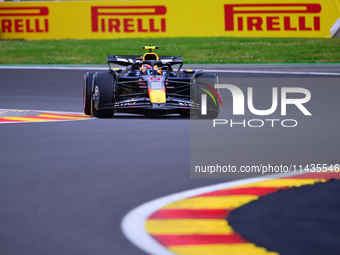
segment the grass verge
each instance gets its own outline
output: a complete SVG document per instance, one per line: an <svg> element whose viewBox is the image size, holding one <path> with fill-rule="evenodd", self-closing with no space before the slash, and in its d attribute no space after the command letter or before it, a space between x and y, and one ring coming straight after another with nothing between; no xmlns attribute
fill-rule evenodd
<svg viewBox="0 0 340 255"><path fill-rule="evenodd" d="M340 38L331 38L329 39L319 38L240 38L215 37L211 38L168 38L126 39L102 40L57 40L35 41L16 40L12 41L0 41L0 64L106 64L106 55L140 55L145 52L141 47L145 45L156 45L161 48L156 52L160 55L171 55L182 56L185 63L218 63L222 64L235 63L340 63Z"/></svg>

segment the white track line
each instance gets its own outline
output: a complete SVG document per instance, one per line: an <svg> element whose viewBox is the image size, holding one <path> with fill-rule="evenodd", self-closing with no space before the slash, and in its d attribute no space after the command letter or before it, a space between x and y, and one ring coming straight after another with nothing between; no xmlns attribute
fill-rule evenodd
<svg viewBox="0 0 340 255"><path fill-rule="evenodd" d="M72 112L62 111L58 111L42 110L35 110L19 109L1 109L0 107L0 110L16 111L26 111L41 112L59 113L62 114L77 114L84 115L84 113L82 112Z"/></svg>
<svg viewBox="0 0 340 255"><path fill-rule="evenodd" d="M340 73L335 73L317 72L294 72L276 71L259 71L241 70L202 70L205 71L215 72L232 73L247 73L266 74L284 74L303 75L325 75L340 76Z"/></svg>
<svg viewBox="0 0 340 255"><path fill-rule="evenodd" d="M0 66L0 69L16 69L35 70L108 70L108 66L107 68L103 67L82 66L81 66Z"/></svg>
<svg viewBox="0 0 340 255"><path fill-rule="evenodd" d="M101 71L108 70L108 68L104 67L79 66L0 66L0 69L15 69L36 70L96 70ZM208 72L229 73L244 73L265 74L281 74L302 75L313 75L340 76L340 73L318 72L299 72L277 71L263 71L241 70L224 70L219 69L215 70L202 70Z"/></svg>
<svg viewBox="0 0 340 255"><path fill-rule="evenodd" d="M308 173L308 171L306 172L283 173L267 175L267 177L261 177L238 180L204 187L181 192L170 195L150 201L139 206L127 213L122 220L121 227L124 234L133 244L151 255L174 255L174 253L160 244L147 233L145 227L145 223L149 216L161 208L173 202L202 194L219 190L266 180L271 180L303 174Z"/></svg>

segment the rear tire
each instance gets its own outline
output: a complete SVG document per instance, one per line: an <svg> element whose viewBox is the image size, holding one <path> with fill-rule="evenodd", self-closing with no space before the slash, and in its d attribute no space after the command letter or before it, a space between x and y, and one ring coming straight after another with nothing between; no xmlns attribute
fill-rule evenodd
<svg viewBox="0 0 340 255"><path fill-rule="evenodd" d="M92 95L91 106L91 115L95 117L102 118L111 118L113 115L113 110L109 109L98 110L98 107L99 108L104 105L109 103L113 103L115 100L115 78L112 74L108 73L97 72L93 77ZM97 86L98 94L98 101L93 100L93 94L95 93L95 89Z"/></svg>
<svg viewBox="0 0 340 255"><path fill-rule="evenodd" d="M83 92L83 110L85 115L91 115L91 109L92 91L92 86L93 74L94 76L95 72L87 72L84 77Z"/></svg>
<svg viewBox="0 0 340 255"><path fill-rule="evenodd" d="M204 90L208 91L213 96L207 95L207 113L206 115L202 115L200 110L196 112L196 114L197 118L202 119L214 119L218 117L219 113L219 100L215 93L216 92L209 88L210 87L214 89L215 84L217 84L217 75L213 73L201 73L203 74L198 74L196 78L196 86L195 90L196 95L196 99L199 104L201 104L201 95L203 94L207 94Z"/></svg>

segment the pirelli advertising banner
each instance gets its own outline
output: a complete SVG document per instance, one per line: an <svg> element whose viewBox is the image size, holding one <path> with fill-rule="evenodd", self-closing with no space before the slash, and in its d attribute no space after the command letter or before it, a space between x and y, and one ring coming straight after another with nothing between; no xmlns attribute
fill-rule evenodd
<svg viewBox="0 0 340 255"><path fill-rule="evenodd" d="M176 0L166 1L140 0L142 1L88 1L66 2L59 1L49 2L0 2L0 39L27 39L32 40L55 39L103 39L149 37L206 37L215 36L238 37L332 37L338 30L340 11L340 0L284 0L280 1L252 0L243 1L237 0L219 0L209 1L197 0L193 1L185 0L180 1Z"/></svg>

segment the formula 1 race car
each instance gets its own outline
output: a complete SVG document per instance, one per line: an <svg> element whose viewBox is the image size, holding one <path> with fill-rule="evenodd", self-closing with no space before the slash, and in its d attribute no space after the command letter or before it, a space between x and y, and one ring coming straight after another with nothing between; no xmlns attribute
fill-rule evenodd
<svg viewBox="0 0 340 255"><path fill-rule="evenodd" d="M149 116L158 116L177 113L183 116L195 115L199 118L215 118L219 115L220 98L214 87L217 82L217 75L212 73L204 73L203 71L187 70L180 71L183 65L182 57L174 56L159 56L151 51L159 48L156 46L144 46L143 49L150 50L142 56L111 55L107 56L109 68L108 72L87 72L84 77L83 96L83 106L85 114L101 118L110 118L116 113L126 113L143 114ZM112 68L111 63L118 65L125 66L126 70ZM172 69L174 65L179 65L177 72Z"/></svg>

